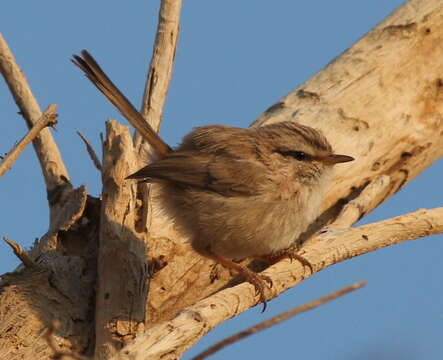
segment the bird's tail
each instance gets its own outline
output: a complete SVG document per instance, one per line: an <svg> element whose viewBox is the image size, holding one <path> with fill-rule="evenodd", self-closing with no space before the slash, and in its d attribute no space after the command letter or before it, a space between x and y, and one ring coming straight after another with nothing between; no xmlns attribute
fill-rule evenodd
<svg viewBox="0 0 443 360"><path fill-rule="evenodd" d="M158 135L146 121L139 112L107 76L95 60L86 50L81 50L81 56L73 55L73 59L70 60L83 71L87 77L105 96L134 127L142 136L155 150L159 157L164 157L171 149Z"/></svg>

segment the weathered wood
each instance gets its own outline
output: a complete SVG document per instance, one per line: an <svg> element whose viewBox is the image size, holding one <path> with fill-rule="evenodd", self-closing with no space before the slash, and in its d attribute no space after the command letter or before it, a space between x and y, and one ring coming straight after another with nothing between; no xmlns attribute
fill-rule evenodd
<svg viewBox="0 0 443 360"><path fill-rule="evenodd" d="M177 359L197 341L222 322L248 309L257 302L254 288L245 283L238 286L227 289L202 300L182 311L173 320L161 322L123 349L114 359L126 360ZM320 236L314 244L307 246L304 256L313 266L315 272L338 262L384 247L420 237L443 232L443 207L430 210L422 210L380 222L359 227L342 233ZM274 265L264 273L273 280L272 297L287 290L311 275L300 263L292 262L285 260Z"/></svg>
<svg viewBox="0 0 443 360"><path fill-rule="evenodd" d="M40 108L32 92L23 72L17 64L14 57L1 33L0 36L0 70L13 96L15 101L29 128L31 128L42 115ZM43 129L37 138L33 141L33 145L38 157L47 187L48 192L54 191L58 186L62 186L70 179L58 148L49 129Z"/></svg>
<svg viewBox="0 0 443 360"><path fill-rule="evenodd" d="M136 184L132 181L125 180L126 176L136 170L138 166L138 159L136 154L133 150L133 143L129 128L112 120L107 122L107 136L104 144L102 176L103 187L102 198L102 207L100 219L100 232L98 254L98 281L95 311L96 339L96 359L107 359L138 333L144 330L145 308L148 283L146 253L144 234L137 234L135 228L137 219L135 210L136 206Z"/></svg>
<svg viewBox="0 0 443 360"><path fill-rule="evenodd" d="M54 114L57 106L55 104L51 104L44 112L40 118L24 137L18 142L4 158L0 163L0 176L2 176L5 172L9 170L12 165L18 157L30 142L37 137L40 132L47 126L52 126L56 124L56 114Z"/></svg>
<svg viewBox="0 0 443 360"><path fill-rule="evenodd" d="M141 113L144 118L152 127L155 131L159 131L163 115L163 111L168 91L173 69L180 28L180 19L182 0L161 0L156 38L154 45L142 102ZM136 149L140 144L140 139L136 132L135 139ZM148 152L149 145L146 143L147 149Z"/></svg>
<svg viewBox="0 0 443 360"><path fill-rule="evenodd" d="M11 273L2 275L0 301L0 359L16 360L21 359L46 360L53 353L43 335L54 319L58 320L61 325L54 335L54 341L60 350L90 355L93 351L94 328L92 306L95 296L96 268L99 210L100 204L98 200L90 197L86 200L86 189L80 188L70 192L72 196L59 213L56 221L57 227L51 228L45 236L48 240L41 243L45 245L40 248L39 243L28 253L35 264L31 267L21 268Z"/></svg>
<svg viewBox="0 0 443 360"><path fill-rule="evenodd" d="M412 0L400 8L315 76L271 107L254 122L253 126L285 120L292 120L317 128L325 134L337 152L352 155L356 160L337 168L336 177L324 202L320 226L332 220L346 202L357 196L372 181L383 175L389 176L389 187L366 209L365 214L388 198L427 167L442 156L443 114L443 41L443 26L441 20L443 13L443 4L438 0ZM219 266L212 270L213 263L195 255L183 239L176 233L171 221L160 213L154 217L150 228L152 237L150 255L153 261L165 265L151 280L151 291L148 300L150 324L166 320L186 307L222 288L230 281L231 275ZM170 279L176 279L172 285Z"/></svg>

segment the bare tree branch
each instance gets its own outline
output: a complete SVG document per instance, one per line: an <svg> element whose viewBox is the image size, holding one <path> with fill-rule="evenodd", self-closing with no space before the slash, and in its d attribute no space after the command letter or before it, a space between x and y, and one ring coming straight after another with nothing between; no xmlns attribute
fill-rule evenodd
<svg viewBox="0 0 443 360"><path fill-rule="evenodd" d="M96 168L100 171L102 170L102 166L100 161L92 146L86 137L79 131L77 131L77 133L84 143L92 161Z"/></svg>
<svg viewBox="0 0 443 360"><path fill-rule="evenodd" d="M49 105L40 118L31 129L13 148L7 155L0 164L0 176L2 176L12 165L16 160L21 153L25 148L40 132L43 129L47 126L52 126L56 124L56 116L54 113L57 107L54 103L53 105Z"/></svg>
<svg viewBox="0 0 443 360"><path fill-rule="evenodd" d="M171 79L180 29L180 19L182 0L161 0L159 14L156 37L154 45L142 102L141 111L141 115L151 126L157 133L159 131L163 115L163 111ZM152 212L152 187L148 184L140 184L138 187L141 194L143 205L140 212L142 220L140 228L142 231L146 231L151 220ZM142 139L140 135L136 130L134 138L135 148L138 153L142 153L140 159L146 163L149 159L149 156L152 152L152 145Z"/></svg>
<svg viewBox="0 0 443 360"><path fill-rule="evenodd" d="M391 189L391 183L389 175L380 175L368 184L357 198L352 200L345 205L337 218L335 219L333 224L334 228L339 229L346 228L357 222L357 221L383 201Z"/></svg>
<svg viewBox="0 0 443 360"><path fill-rule="evenodd" d="M159 324L149 330L149 332L138 337L118 354L117 358L122 359L175 359L216 326L222 322L237 315L255 305L258 301L254 287L247 283L243 283L237 286L221 291L200 301L184 310L173 319ZM347 259L370 252L383 247L426 236L443 232L443 207L430 210L422 210L387 220L363 226L337 234L318 236L306 245L303 256L312 264L316 272L329 266ZM272 279L273 285L268 298L272 298L294 286L313 274L306 274L303 266L297 262L292 263L288 260L283 260L267 269L264 273Z"/></svg>
<svg viewBox="0 0 443 360"><path fill-rule="evenodd" d="M108 358L123 344L118 338L118 328L116 332L114 328L123 323L121 319L123 306L115 295L108 301L108 296L113 296L114 289L108 289L111 278L121 276L120 271L129 266L127 262L121 267L117 265L119 257L109 259L108 255L113 243L109 238L116 239L120 236L122 241L133 241L137 239L133 236L122 236L119 231L119 236L113 236L113 219L119 216L113 200L120 196L127 196L124 190L117 192L112 188L109 192L109 196L104 196L103 206L104 212L108 208L113 214L102 221L101 237L107 237L107 241L99 247L99 264L98 268L100 281L98 287L96 326L96 353L99 358ZM163 0L161 4L157 36L145 91L143 110L147 124L153 125L154 131L158 131L160 124L163 107L172 71L178 34L181 0ZM141 124L142 117L122 93L115 86L103 72L95 61L87 52L82 51L83 58L74 55L74 63L84 71L88 77L108 98L143 136L145 139L154 138L160 145L160 152L167 152L169 148L160 138L153 136L151 129ZM112 165L108 165L108 175L105 170L102 175L105 179L110 176L122 176L122 173L117 174L117 170L111 170ZM125 322L132 328L137 325L139 313L130 318ZM146 212L142 216L142 228L145 228ZM148 202L149 193L148 191L144 193L144 199ZM126 214L117 221L127 221ZM133 301L138 301L141 297L135 296ZM140 296L146 300L146 292ZM139 261L131 265L137 266ZM106 163L102 167L106 170ZM105 187L104 194L108 193ZM117 248L120 244L114 244ZM114 155L108 154L109 158ZM110 200L108 205L106 199ZM134 308L140 309L138 305ZM125 176L130 172L126 171Z"/></svg>
<svg viewBox="0 0 443 360"><path fill-rule="evenodd" d="M128 127L118 124L115 120L106 122L107 134L103 152L103 167L102 171L103 185L100 222L100 229L97 270L98 274L95 313L95 329L96 333L95 348L95 355L97 359L108 359L127 343L134 338L136 334L144 330L145 310L148 283L146 251L143 234L138 234L135 229L137 218L135 210L136 204L136 184L125 180L127 174L135 170L138 163L137 155L133 150L133 141Z"/></svg>
<svg viewBox="0 0 443 360"><path fill-rule="evenodd" d="M223 348L241 340L249 336L287 320L299 314L313 309L363 287L367 284L365 281L361 281L343 288L321 298L313 300L300 306L296 307L251 327L243 331L237 333L229 337L210 347L206 350L191 359L193 360L202 360L215 353Z"/></svg>
<svg viewBox="0 0 443 360"><path fill-rule="evenodd" d="M12 249L14 253L21 261L25 267L32 267L35 265L31 258L30 258L26 252L20 245L9 239L5 237L3 237L3 239Z"/></svg>
<svg viewBox="0 0 443 360"><path fill-rule="evenodd" d="M161 0L156 37L143 97L141 110L141 114L154 130L158 132L161 124L164 105L166 98L173 69L180 26L180 16L182 0ZM135 144L137 150L141 144L141 139L138 133L135 134Z"/></svg>
<svg viewBox="0 0 443 360"><path fill-rule="evenodd" d="M0 71L5 79L16 103L29 128L31 128L42 115L39 105L33 95L23 72L16 63L15 59L2 35L0 33ZM42 170L46 185L48 191L52 191L60 185L64 186L69 180L69 175L65 166L58 148L49 130L44 128L33 141L34 148L37 154Z"/></svg>

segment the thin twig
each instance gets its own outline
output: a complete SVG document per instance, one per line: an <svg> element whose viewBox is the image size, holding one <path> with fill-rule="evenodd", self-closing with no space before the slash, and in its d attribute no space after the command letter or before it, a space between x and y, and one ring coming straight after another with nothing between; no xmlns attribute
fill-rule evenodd
<svg viewBox="0 0 443 360"><path fill-rule="evenodd" d="M84 143L89 154L91 159L93 162L96 168L100 171L102 170L102 166L100 161L92 146L85 136L79 131L77 131L77 133L80 137Z"/></svg>
<svg viewBox="0 0 443 360"><path fill-rule="evenodd" d="M104 143L104 139L103 134L104 133L100 132L100 136L99 134L101 145L102 150L103 152Z"/></svg>
<svg viewBox="0 0 443 360"><path fill-rule="evenodd" d="M15 255L20 259L24 266L30 268L34 266L36 265L33 261L28 255L24 249L18 244L11 240L5 237L3 237L3 239L12 249Z"/></svg>
<svg viewBox="0 0 443 360"><path fill-rule="evenodd" d="M365 281L361 281L341 289L326 296L309 302L278 315L231 336L212 346L191 359L194 360L200 360L204 359L225 347L241 340L251 335L287 320L299 314L315 308L328 302L343 296L351 292L361 288L367 284Z"/></svg>
<svg viewBox="0 0 443 360"><path fill-rule="evenodd" d="M4 158L0 165L0 176L2 176L12 165L17 159L18 157L28 144L37 137L41 130L48 126L52 126L56 124L56 119L57 115L53 113L55 113L57 105L51 104L44 112L40 118L27 134L22 138Z"/></svg>
<svg viewBox="0 0 443 360"><path fill-rule="evenodd" d="M35 124L41 116L41 110L32 92L23 72L18 65L4 38L0 35L0 71L3 76L16 103L29 128ZM66 185L66 179L69 179L69 175L63 161L59 150L50 131L43 129L33 141L33 145L40 163L48 192L61 185Z"/></svg>
<svg viewBox="0 0 443 360"><path fill-rule="evenodd" d="M55 339L54 333L60 328L60 321L54 320L48 328L44 336L45 339L53 352L51 359L58 360L64 357L70 358L76 360L90 360L90 358L71 352L64 352L59 350L57 345Z"/></svg>
<svg viewBox="0 0 443 360"><path fill-rule="evenodd" d="M180 27L180 17L182 0L161 0L156 37L154 45L146 83L142 102L141 113L143 117L157 133L161 124L164 105L172 74L176 51ZM137 131L135 137L135 146L138 151L141 144L141 138Z"/></svg>

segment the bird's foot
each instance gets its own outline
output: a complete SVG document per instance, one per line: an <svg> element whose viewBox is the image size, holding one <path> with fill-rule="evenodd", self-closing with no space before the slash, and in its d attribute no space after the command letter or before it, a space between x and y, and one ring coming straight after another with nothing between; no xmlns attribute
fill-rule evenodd
<svg viewBox="0 0 443 360"><path fill-rule="evenodd" d="M271 265L272 265L284 259L288 259L292 262L293 260L297 260L299 262L304 266L306 266L310 269L311 273L314 273L314 268L312 264L305 258L297 253L297 250L294 248L290 248L285 250L257 257L259 259Z"/></svg>
<svg viewBox="0 0 443 360"><path fill-rule="evenodd" d="M265 294L265 287L271 288L273 285L272 279L266 275L258 274L244 266L241 265L229 259L222 256L207 252L205 252L204 255L211 258L226 267L226 268L235 270L238 273L248 282L254 286L256 295L259 296L260 302L263 303L263 307L262 312L266 310L267 306L267 302Z"/></svg>
<svg viewBox="0 0 443 360"><path fill-rule="evenodd" d="M241 267L243 268L238 272L244 277L244 279L255 287L255 295L260 297L260 301L263 305L262 314L266 310L267 306L267 302L265 294L265 287L272 288L273 284L272 279L266 275L258 274L245 267Z"/></svg>

